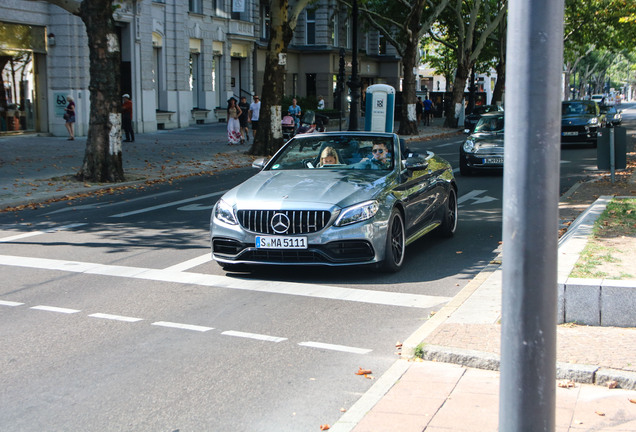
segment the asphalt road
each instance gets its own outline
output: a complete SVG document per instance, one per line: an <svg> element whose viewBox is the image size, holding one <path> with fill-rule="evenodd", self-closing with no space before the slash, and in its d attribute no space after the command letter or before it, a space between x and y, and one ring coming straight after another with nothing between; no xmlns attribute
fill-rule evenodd
<svg viewBox="0 0 636 432"><path fill-rule="evenodd" d="M272 268L249 274L226 274L210 259L208 226L211 207L222 193L254 172L244 169L209 177L200 177L78 201L51 204L48 208L0 215L0 262L3 274L0 302L1 351L0 398L0 429L8 431L128 430L143 431L209 430L220 431L288 431L317 430L321 424L333 424L374 382L354 373L361 367L371 370L380 377L397 358L395 344L405 339L467 284L497 254L501 237L502 177L500 173L458 177L460 216L457 234L452 240L427 237L408 247L405 267L399 274L385 275L368 268ZM577 148L562 151L561 191L567 190L595 161L595 149ZM461 136L409 145L414 150L430 149L447 158L456 167Z"/></svg>

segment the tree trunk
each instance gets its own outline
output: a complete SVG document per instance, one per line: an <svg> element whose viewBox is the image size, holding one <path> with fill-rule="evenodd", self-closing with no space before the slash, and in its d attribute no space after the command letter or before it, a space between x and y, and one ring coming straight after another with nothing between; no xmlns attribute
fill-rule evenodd
<svg viewBox="0 0 636 432"><path fill-rule="evenodd" d="M257 133L249 154L267 156L271 155L281 147L283 143L281 124L283 108L280 103L284 92L284 82L287 67L279 61L286 57L287 47L293 36L293 30L289 24L288 0L275 0L271 2L270 17L270 34L264 74L263 87L261 94L261 108Z"/></svg>
<svg viewBox="0 0 636 432"><path fill-rule="evenodd" d="M505 61L502 57L496 67L497 78L496 82L492 97L491 104L495 105L503 103L503 99L505 86Z"/></svg>
<svg viewBox="0 0 636 432"><path fill-rule="evenodd" d="M418 130L416 108L416 76L413 72L415 67L417 56L418 41L409 40L406 44L402 61L403 65L403 85L400 127L398 133L400 135L418 135ZM417 31L413 33L417 36Z"/></svg>
<svg viewBox="0 0 636 432"><path fill-rule="evenodd" d="M124 180L122 160L121 139L120 87L119 83L120 69L120 49L112 15L112 0L84 0L81 4L79 14L87 29L90 60L90 109L89 128L83 165L76 177L81 180L96 182L118 182Z"/></svg>
<svg viewBox="0 0 636 432"><path fill-rule="evenodd" d="M455 128L458 126L458 121L460 114L460 110L464 110L464 105L463 101L464 97L464 91L469 73L472 65L468 64L468 60L458 61L458 68L456 72L454 82L452 94L452 104L445 120L444 126Z"/></svg>

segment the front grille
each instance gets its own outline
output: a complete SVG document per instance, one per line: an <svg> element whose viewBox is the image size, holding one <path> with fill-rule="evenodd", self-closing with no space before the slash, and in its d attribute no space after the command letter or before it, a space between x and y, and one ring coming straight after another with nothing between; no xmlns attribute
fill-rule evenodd
<svg viewBox="0 0 636 432"><path fill-rule="evenodd" d="M331 214L329 211L299 210L239 210L237 215L240 224L245 230L256 233L273 235L296 234L306 234L318 232L324 228L331 218ZM272 220L276 214L278 219L272 225Z"/></svg>
<svg viewBox="0 0 636 432"><path fill-rule="evenodd" d="M241 255L240 259L252 262L269 262L287 264L311 264L326 263L329 261L326 258L316 251L308 250L277 250L255 249L246 252Z"/></svg>

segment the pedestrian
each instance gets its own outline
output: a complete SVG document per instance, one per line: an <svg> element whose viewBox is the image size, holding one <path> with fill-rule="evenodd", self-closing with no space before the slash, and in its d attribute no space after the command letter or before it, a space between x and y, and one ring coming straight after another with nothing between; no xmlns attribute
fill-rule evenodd
<svg viewBox="0 0 636 432"><path fill-rule="evenodd" d="M432 116L432 110L434 109L434 105L432 101L430 100L428 96L425 97L427 98L423 101L424 113L424 119L425 125L430 126L430 120Z"/></svg>
<svg viewBox="0 0 636 432"><path fill-rule="evenodd" d="M318 100L317 109L320 110L324 110L325 106L325 102L323 96L318 96Z"/></svg>
<svg viewBox="0 0 636 432"><path fill-rule="evenodd" d="M241 114L241 110L236 103L236 99L232 97L228 100L227 117L228 145L236 145L241 144L242 138L241 134L239 118Z"/></svg>
<svg viewBox="0 0 636 432"><path fill-rule="evenodd" d="M241 141L242 145L245 141L249 141L249 130L248 125L249 105L246 100L246 96L241 96L240 101L238 105L241 110L241 114L239 118L240 128L241 134L242 136Z"/></svg>
<svg viewBox="0 0 636 432"><path fill-rule="evenodd" d="M132 123L133 108L131 99L129 94L124 94L122 97L122 127L125 134L125 138L124 142L133 142L135 141L133 128Z"/></svg>
<svg viewBox="0 0 636 432"><path fill-rule="evenodd" d="M248 120L252 126L253 135L253 139L255 139L256 132L258 128L259 119L260 113L261 103L258 95L254 95L253 98L254 102L250 104L248 116Z"/></svg>
<svg viewBox="0 0 636 432"><path fill-rule="evenodd" d="M295 125L295 129L297 130L299 126L301 113L301 107L297 105L297 101L295 97L292 100L292 105L290 105L288 111L289 115L293 117L294 119Z"/></svg>
<svg viewBox="0 0 636 432"><path fill-rule="evenodd" d="M66 128L69 134L69 138L66 140L74 140L74 130L75 116L76 114L75 109L75 105L73 97L69 95L67 98L68 104L65 110L64 119Z"/></svg>
<svg viewBox="0 0 636 432"><path fill-rule="evenodd" d="M418 128L422 120L424 108L422 100L422 98L418 96L416 104L416 110L417 124Z"/></svg>

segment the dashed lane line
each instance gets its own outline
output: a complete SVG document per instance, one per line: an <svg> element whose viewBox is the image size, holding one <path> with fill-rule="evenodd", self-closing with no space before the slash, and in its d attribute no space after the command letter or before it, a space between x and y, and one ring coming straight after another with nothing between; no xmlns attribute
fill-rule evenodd
<svg viewBox="0 0 636 432"><path fill-rule="evenodd" d="M112 215L109 217L120 218L138 214L152 211L164 208L183 204L204 199L218 196L222 195L227 191L221 191L219 192L211 193L177 201L149 207L133 211Z"/></svg>
<svg viewBox="0 0 636 432"><path fill-rule="evenodd" d="M298 346L342 352L363 355L373 351L369 349L340 345L323 343L319 342L308 341L297 343ZM220 335L251 339L275 343L283 342L289 340L287 338L261 334L230 330L226 331L222 331ZM188 324L165 321L152 322L151 325L161 327L201 332L207 332L216 328L197 325ZM140 318L101 313L88 314L88 317L121 321L131 323L142 321L144 320ZM29 308L31 309L70 314L82 312L79 310L41 305ZM0 306L17 306L25 304L23 303L0 300Z"/></svg>
<svg viewBox="0 0 636 432"><path fill-rule="evenodd" d="M89 317L105 319L119 321L128 322L132 323L133 322L138 322L144 320L141 318L137 318L124 316L107 314L101 313L95 313L87 316L89 316Z"/></svg>
<svg viewBox="0 0 636 432"><path fill-rule="evenodd" d="M277 337L267 335L235 331L229 330L231 331L225 331L221 333L222 335L246 338L259 340L273 342L278 343L287 340L287 338Z"/></svg>
<svg viewBox="0 0 636 432"><path fill-rule="evenodd" d="M352 347L348 346L340 345L317 342L308 341L306 342L302 342L297 345L301 346L322 349L359 354L367 354L373 350L368 349Z"/></svg>
<svg viewBox="0 0 636 432"><path fill-rule="evenodd" d="M37 306L31 307L31 309L38 310L53 312L67 314L73 314L78 313L81 311L79 310L50 306L43 305L39 305Z"/></svg>
<svg viewBox="0 0 636 432"><path fill-rule="evenodd" d="M223 276L186 272L179 272L145 268L120 266L73 261L14 256L0 255L0 265L98 275L203 286L218 288L272 293L277 294L356 302L390 306L422 308L432 308L450 301L451 297L433 296L416 294L348 288L314 284L306 284L294 282L238 280Z"/></svg>
<svg viewBox="0 0 636 432"><path fill-rule="evenodd" d="M63 226L51 228L49 229L30 232L16 235L8 237L0 238L0 243L5 242L9 242L18 240L43 234L66 230L82 226L87 224L85 223L78 223L74 224L71 224Z"/></svg>
<svg viewBox="0 0 636 432"><path fill-rule="evenodd" d="M8 301L4 301L0 300L0 305L3 306L15 307L18 306L23 305L24 303Z"/></svg>
<svg viewBox="0 0 636 432"><path fill-rule="evenodd" d="M215 328L196 325L177 323L173 322L159 321L151 324L151 325L163 327L179 329L195 331L202 332L206 332L214 329Z"/></svg>

